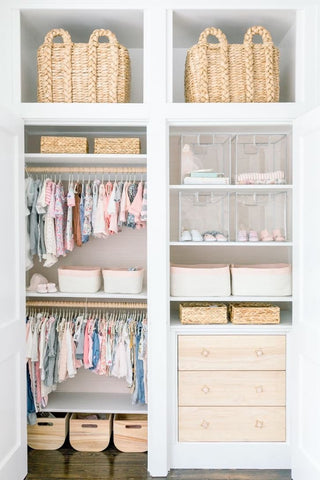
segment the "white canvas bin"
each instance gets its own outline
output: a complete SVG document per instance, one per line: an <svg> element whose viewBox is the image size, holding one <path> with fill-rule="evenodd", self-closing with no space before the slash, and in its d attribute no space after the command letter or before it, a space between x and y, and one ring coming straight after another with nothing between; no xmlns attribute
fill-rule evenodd
<svg viewBox="0 0 320 480"><path fill-rule="evenodd" d="M232 294L236 296L288 296L292 294L291 265L287 264L263 264L259 265L231 265L232 285Z"/></svg>
<svg viewBox="0 0 320 480"><path fill-rule="evenodd" d="M100 290L101 284L101 269L97 267L84 267L66 266L58 269L59 288L61 292L70 293L94 293Z"/></svg>
<svg viewBox="0 0 320 480"><path fill-rule="evenodd" d="M116 269L103 269L104 291L108 293L138 294L142 291L144 272L144 268L138 268L135 270L130 270L123 268Z"/></svg>
<svg viewBox="0 0 320 480"><path fill-rule="evenodd" d="M171 296L196 297L200 297L229 296L231 292L229 265L199 264L201 265L171 265Z"/></svg>

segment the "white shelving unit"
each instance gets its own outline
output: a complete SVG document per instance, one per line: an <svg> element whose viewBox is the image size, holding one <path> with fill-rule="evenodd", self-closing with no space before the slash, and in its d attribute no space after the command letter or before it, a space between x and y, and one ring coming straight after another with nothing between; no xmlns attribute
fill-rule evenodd
<svg viewBox="0 0 320 480"><path fill-rule="evenodd" d="M135 299L139 300L140 299L147 299L147 293L148 292L144 291L138 294L108 294L104 292L100 291L96 293L87 294L89 293L84 294L80 293L61 293L63 292L47 293L27 292L26 295L27 298L49 298L56 299L65 298L94 299L98 300L105 299L121 299L125 300L130 299L134 300Z"/></svg>
<svg viewBox="0 0 320 480"><path fill-rule="evenodd" d="M254 242L204 242L206 241L200 242L187 241L183 242L176 242L172 241L169 246L192 246L197 247L195 246L208 247L265 247L292 247L294 243L290 242L261 242L263 241Z"/></svg>
<svg viewBox="0 0 320 480"><path fill-rule="evenodd" d="M147 162L147 156L142 154L140 155L120 155L122 154L115 155L107 154L109 155L101 154L55 154L27 153L25 156L25 161L27 165L53 165L51 164L59 165L74 164L86 166L104 165L107 166L111 165L114 166L126 166L137 165L145 166Z"/></svg>

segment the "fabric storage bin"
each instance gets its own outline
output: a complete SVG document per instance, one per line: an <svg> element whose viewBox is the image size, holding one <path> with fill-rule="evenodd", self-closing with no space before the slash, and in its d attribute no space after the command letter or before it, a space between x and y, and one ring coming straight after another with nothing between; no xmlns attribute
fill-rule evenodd
<svg viewBox="0 0 320 480"><path fill-rule="evenodd" d="M100 418L89 418L92 414L73 413L70 419L70 430L69 437L71 446L77 451L92 452L99 452L107 448L110 442L111 432L112 414L102 414L96 415Z"/></svg>
<svg viewBox="0 0 320 480"><path fill-rule="evenodd" d="M179 305L180 320L182 324L224 324L228 323L228 309L227 305L219 303L202 303L198 302L196 303L183 303Z"/></svg>
<svg viewBox="0 0 320 480"><path fill-rule="evenodd" d="M243 44L228 44L227 38L221 30L213 27L205 29L200 35L198 43L188 50L186 59L185 72L185 98L186 102L204 103L209 102L279 102L279 51L273 44L270 33L263 26L255 26L248 29L245 35ZM262 36L263 44L253 44L253 35ZM209 43L207 39L209 35L215 36L219 43Z"/></svg>
<svg viewBox="0 0 320 480"><path fill-rule="evenodd" d="M116 137L111 138L94 138L94 153L97 154L140 154L140 138Z"/></svg>
<svg viewBox="0 0 320 480"><path fill-rule="evenodd" d="M291 265L287 264L262 264L260 265L231 265L232 287L232 294L238 296L288 296L292 294Z"/></svg>
<svg viewBox="0 0 320 480"><path fill-rule="evenodd" d="M128 50L124 46L120 45L115 35L109 30L97 29L92 32L88 43L73 43L69 33L62 29L53 29L46 34L43 44L39 47L37 55L38 69L38 102L91 103L116 103L129 102L130 96L130 62ZM103 43L99 42L99 37L108 37L109 43ZM53 43L54 37L62 37L62 43Z"/></svg>
<svg viewBox="0 0 320 480"><path fill-rule="evenodd" d="M197 265L171 265L171 295L174 296L196 297L209 296L229 296L231 292L229 265L222 265L201 264Z"/></svg>
<svg viewBox="0 0 320 480"><path fill-rule="evenodd" d="M117 414L114 416L113 427L113 439L115 447L122 452L145 452L148 448L148 418L146 414Z"/></svg>
<svg viewBox="0 0 320 480"><path fill-rule="evenodd" d="M131 270L123 268L114 269L113 267L109 269L103 269L104 291L108 293L138 294L142 291L144 272L144 268L138 268L135 270Z"/></svg>
<svg viewBox="0 0 320 480"><path fill-rule="evenodd" d="M53 153L64 154L62 153L73 154L75 153L82 154L88 153L88 141L86 137L76 137L54 136L41 136L40 147L40 152L48 154Z"/></svg>
<svg viewBox="0 0 320 480"><path fill-rule="evenodd" d="M280 324L280 307L273 305L265 303L252 303L236 303L230 304L230 319L232 323L237 324Z"/></svg>
<svg viewBox="0 0 320 480"><path fill-rule="evenodd" d="M68 433L70 415L67 413L54 413L54 417L38 417L35 425L27 425L27 442L29 447L38 450L55 450L61 448L65 441Z"/></svg>
<svg viewBox="0 0 320 480"><path fill-rule="evenodd" d="M83 267L69 266L59 267L58 270L59 288L61 292L70 293L94 293L98 291L101 286L101 269L97 267Z"/></svg>

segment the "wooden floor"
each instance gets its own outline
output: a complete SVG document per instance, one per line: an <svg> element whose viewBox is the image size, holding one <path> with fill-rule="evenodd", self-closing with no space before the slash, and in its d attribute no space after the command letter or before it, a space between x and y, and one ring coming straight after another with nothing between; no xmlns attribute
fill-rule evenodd
<svg viewBox="0 0 320 480"><path fill-rule="evenodd" d="M66 479L81 480L144 480L157 479L147 474L147 454L140 454L121 453L112 446L100 453L90 453L78 452L72 449L67 444L58 451L45 451L29 450L29 473L25 480L62 480ZM166 479L171 480L291 480L290 470L171 470Z"/></svg>

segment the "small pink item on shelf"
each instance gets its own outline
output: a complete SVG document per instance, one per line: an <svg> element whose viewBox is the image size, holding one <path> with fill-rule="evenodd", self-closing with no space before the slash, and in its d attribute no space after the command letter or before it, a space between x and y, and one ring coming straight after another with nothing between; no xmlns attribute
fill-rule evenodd
<svg viewBox="0 0 320 480"><path fill-rule="evenodd" d="M47 279L43 275L36 273L34 274L33 274L31 278L29 287L27 287L27 291L33 291L33 292L37 291L37 288L39 284L45 284L47 283Z"/></svg>
<svg viewBox="0 0 320 480"><path fill-rule="evenodd" d="M238 243L239 242L244 242L248 241L248 237L247 232L246 230L239 230L237 238Z"/></svg>
<svg viewBox="0 0 320 480"><path fill-rule="evenodd" d="M40 293L47 293L48 289L47 291L47 284L38 284L37 288L37 292Z"/></svg>
<svg viewBox="0 0 320 480"><path fill-rule="evenodd" d="M56 284L54 283L48 283L47 286L47 290L49 293L53 293L57 292Z"/></svg>
<svg viewBox="0 0 320 480"><path fill-rule="evenodd" d="M273 240L277 242L284 242L285 240L284 236L281 233L280 229L274 229L272 233L273 233Z"/></svg>
<svg viewBox="0 0 320 480"><path fill-rule="evenodd" d="M259 240L257 232L254 230L250 230L249 233L249 242L258 242Z"/></svg>
<svg viewBox="0 0 320 480"><path fill-rule="evenodd" d="M269 234L268 230L265 229L261 231L260 236L262 242L269 242L273 241L273 237Z"/></svg>

